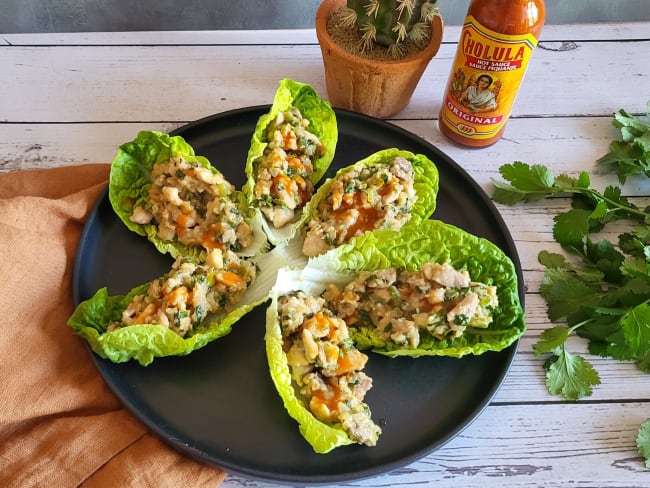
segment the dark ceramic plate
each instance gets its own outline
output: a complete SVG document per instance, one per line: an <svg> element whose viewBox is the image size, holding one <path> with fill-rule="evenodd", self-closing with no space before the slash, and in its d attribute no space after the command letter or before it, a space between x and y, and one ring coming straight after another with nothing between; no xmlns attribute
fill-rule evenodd
<svg viewBox="0 0 650 488"><path fill-rule="evenodd" d="M115 364L92 355L98 369L117 396L146 425L169 444L188 455L245 477L295 485L337 483L378 475L406 465L442 446L465 428L485 408L504 379L515 353L516 344L501 352L459 359L437 357L392 359L371 354L366 370L375 382L366 399L383 430L377 447L345 446L324 455L315 454L298 432L297 424L286 414L268 373L264 344L265 307L259 306L236 324L230 334L185 357L158 358L146 368L134 362ZM493 241L511 257L520 271L516 248L502 219L481 188L451 159L424 140L392 124L355 113L337 110L340 135L336 155L328 175L382 148L395 147L427 155L437 164L441 180L435 217ZM106 194L102 195L89 218L78 250L73 287L77 303L92 296L97 289L107 285L109 294L121 294L166 272L172 263L171 257L159 254L147 240L128 230L113 212ZM225 112L193 123L174 131L194 146L196 153L207 157L239 189L244 182L244 167L251 136L258 118L269 109L268 105ZM522 303L521 272L518 270Z"/></svg>

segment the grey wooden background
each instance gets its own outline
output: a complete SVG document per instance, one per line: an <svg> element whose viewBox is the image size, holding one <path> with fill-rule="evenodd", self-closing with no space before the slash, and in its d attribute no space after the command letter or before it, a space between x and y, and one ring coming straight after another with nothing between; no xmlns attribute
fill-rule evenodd
<svg viewBox="0 0 650 488"><path fill-rule="evenodd" d="M320 0L83 0L0 0L0 33L132 31L169 30L250 29L303 28L313 28L314 16ZM643 20L650 20L650 0L546 0L547 10L547 24L555 24L579 22L613 22ZM464 18L470 0L438 0L446 23L450 25L459 25Z"/></svg>

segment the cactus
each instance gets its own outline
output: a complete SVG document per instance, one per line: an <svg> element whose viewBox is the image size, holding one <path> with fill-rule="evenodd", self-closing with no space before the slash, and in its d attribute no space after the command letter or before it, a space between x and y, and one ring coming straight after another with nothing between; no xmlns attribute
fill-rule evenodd
<svg viewBox="0 0 650 488"><path fill-rule="evenodd" d="M361 34L361 51L368 51L378 44L386 47L392 57L399 57L403 50L402 43L409 38L417 42L429 38L431 21L436 15L440 15L439 8L435 5L438 0L347 0L347 6L345 10L345 22L348 27L356 26Z"/></svg>

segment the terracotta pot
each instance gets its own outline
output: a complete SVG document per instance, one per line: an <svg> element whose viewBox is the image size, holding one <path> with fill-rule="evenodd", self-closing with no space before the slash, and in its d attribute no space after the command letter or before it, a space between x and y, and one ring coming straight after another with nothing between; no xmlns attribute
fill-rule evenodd
<svg viewBox="0 0 650 488"><path fill-rule="evenodd" d="M317 11L315 24L317 36L322 52L328 97L332 106L350 110L381 118L390 117L407 106L417 85L429 62L436 54L442 41L443 23L441 16L436 16L432 23L432 34L430 43L423 51L411 57L395 61L372 60L351 54L338 46L327 32L327 20L332 13L346 4L346 0L323 0Z"/></svg>

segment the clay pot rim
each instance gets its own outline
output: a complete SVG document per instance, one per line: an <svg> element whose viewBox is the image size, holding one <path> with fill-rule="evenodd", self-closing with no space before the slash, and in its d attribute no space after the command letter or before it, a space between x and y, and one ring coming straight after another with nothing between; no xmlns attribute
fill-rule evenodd
<svg viewBox="0 0 650 488"><path fill-rule="evenodd" d="M432 35L429 44L419 52L403 59L395 60L380 60L367 58L356 55L340 47L329 34L327 30L327 23L329 16L341 6L347 0L322 0L317 10L315 22L317 38L322 43L324 39L330 48L336 51L338 55L350 61L356 61L361 60L368 64L403 65L416 64L423 58L432 59L437 53L442 43L442 39L444 30L444 23L442 17L439 15L434 18L431 23Z"/></svg>

